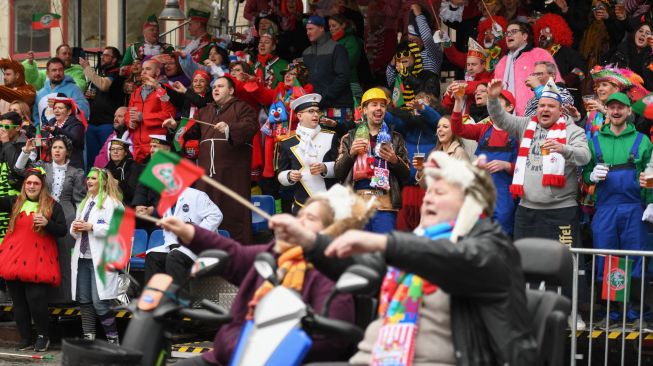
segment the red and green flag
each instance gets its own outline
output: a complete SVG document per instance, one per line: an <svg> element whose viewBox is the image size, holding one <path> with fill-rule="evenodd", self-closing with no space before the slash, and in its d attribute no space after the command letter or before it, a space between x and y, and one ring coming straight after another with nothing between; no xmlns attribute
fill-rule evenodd
<svg viewBox="0 0 653 366"><path fill-rule="evenodd" d="M53 28L55 27L59 27L60 25L59 21L61 17L60 15L53 13L35 13L32 17L32 29L36 30Z"/></svg>
<svg viewBox="0 0 653 366"><path fill-rule="evenodd" d="M156 191L161 195L157 209L158 213L162 216L171 207L176 203L177 199L184 189L190 186L198 179L203 176L204 170L188 160L182 158L174 153L160 150L155 153L139 178L139 182Z"/></svg>
<svg viewBox="0 0 653 366"><path fill-rule="evenodd" d="M394 87L392 93L392 101L395 107L398 108L402 107L405 103L403 91L403 86L401 78L398 74L395 79L395 82Z"/></svg>
<svg viewBox="0 0 653 366"><path fill-rule="evenodd" d="M119 206L115 208L110 222L101 259L97 268L98 276L103 283L105 283L106 272L116 269L121 270L125 268L130 258L129 254L131 249L135 227L135 214L133 209Z"/></svg>
<svg viewBox="0 0 653 366"><path fill-rule="evenodd" d="M610 301L627 302L630 294L631 276L633 260L614 256L607 256L604 265L603 277L602 298L604 300L610 299Z"/></svg>
<svg viewBox="0 0 653 366"><path fill-rule="evenodd" d="M184 136L187 131L195 124L195 120L187 118L182 118L179 125L174 137L174 147L176 151L181 151L184 143Z"/></svg>

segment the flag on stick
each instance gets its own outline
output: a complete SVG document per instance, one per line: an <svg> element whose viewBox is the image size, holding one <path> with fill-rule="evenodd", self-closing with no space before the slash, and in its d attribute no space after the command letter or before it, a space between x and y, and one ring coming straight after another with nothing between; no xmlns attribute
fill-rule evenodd
<svg viewBox="0 0 653 366"><path fill-rule="evenodd" d="M187 118L182 118L179 125L174 137L174 147L178 152L182 149L184 142L184 134L195 124L195 120Z"/></svg>
<svg viewBox="0 0 653 366"><path fill-rule="evenodd" d="M104 284L107 271L115 269L121 270L125 268L130 258L129 254L133 239L135 227L135 214L133 209L119 206L115 208L111 220L105 241L105 245L100 262L97 268L98 276Z"/></svg>
<svg viewBox="0 0 653 366"><path fill-rule="evenodd" d="M157 209L160 216L176 203L178 197L185 189L193 184L198 179L203 176L205 170L171 152L161 151L157 151L152 157L150 161L139 178L139 182L156 191L161 195Z"/></svg>
<svg viewBox="0 0 653 366"><path fill-rule="evenodd" d="M602 292L602 299L605 300L610 299L610 301L627 302L629 298L630 290L632 266L632 259L628 259L612 256L607 256L604 265Z"/></svg>
<svg viewBox="0 0 653 366"><path fill-rule="evenodd" d="M392 93L392 101L395 107L398 108L402 107L405 103L403 92L403 88L401 79L400 75L397 75L395 81L394 87Z"/></svg>
<svg viewBox="0 0 653 366"><path fill-rule="evenodd" d="M61 17L60 15L53 13L35 13L32 17L32 29L36 30L53 28L56 27L60 27L59 21Z"/></svg>

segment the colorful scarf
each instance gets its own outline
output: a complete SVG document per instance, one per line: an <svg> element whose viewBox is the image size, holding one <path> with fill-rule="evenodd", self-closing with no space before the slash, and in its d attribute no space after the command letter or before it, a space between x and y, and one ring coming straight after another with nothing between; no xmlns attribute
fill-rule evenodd
<svg viewBox="0 0 653 366"><path fill-rule="evenodd" d="M303 249L298 246L281 246L287 249L278 257L278 263L277 276L282 286L295 290L300 293L303 288L306 271L310 268L303 256ZM247 321L254 319L254 311L259 301L274 288L273 284L266 280L256 291L254 295L248 304L248 312L246 316Z"/></svg>
<svg viewBox="0 0 653 366"><path fill-rule="evenodd" d="M424 296L433 293L437 290L437 286L426 281L414 274L405 272L393 267L389 267L384 279L381 289L378 315L384 319L372 351L372 359L370 366L397 366L412 365L415 344L418 328L419 309ZM453 228L453 223L442 223L423 230L422 235L431 239L450 238ZM421 230L417 229L418 236Z"/></svg>
<svg viewBox="0 0 653 366"><path fill-rule="evenodd" d="M587 135L588 141L592 139L594 135L598 134L600 129L605 122L605 116L600 112L596 111L588 112L588 116L586 124L585 129Z"/></svg>
<svg viewBox="0 0 653 366"><path fill-rule="evenodd" d="M512 184L510 190L514 197L522 197L524 193L523 185L526 169L526 163L531 146L535 130L538 123L537 117L533 117L529 123L520 144L514 172ZM554 152L542 156L542 167L543 171L542 186L550 186L563 187L566 182L564 174L565 160L561 154ZM566 144L566 121L562 115L549 129L547 135L547 139L555 140L562 144Z"/></svg>

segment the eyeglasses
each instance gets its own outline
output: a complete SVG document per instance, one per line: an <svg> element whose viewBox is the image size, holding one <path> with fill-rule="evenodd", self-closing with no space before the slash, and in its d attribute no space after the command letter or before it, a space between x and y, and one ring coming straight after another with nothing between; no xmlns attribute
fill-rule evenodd
<svg viewBox="0 0 653 366"><path fill-rule="evenodd" d="M19 125L9 124L4 124L0 125L3 129L8 130L13 129L19 127Z"/></svg>
<svg viewBox="0 0 653 366"><path fill-rule="evenodd" d="M508 36L511 36L516 34L519 33L524 33L520 30L522 29L510 29L512 30L508 30L504 33Z"/></svg>
<svg viewBox="0 0 653 366"><path fill-rule="evenodd" d="M316 114L321 115L322 113L322 111L316 108L314 109L308 109L300 112L302 112L312 114Z"/></svg>
<svg viewBox="0 0 653 366"><path fill-rule="evenodd" d="M124 151L125 149L121 147L113 147L108 150L111 152L117 152Z"/></svg>

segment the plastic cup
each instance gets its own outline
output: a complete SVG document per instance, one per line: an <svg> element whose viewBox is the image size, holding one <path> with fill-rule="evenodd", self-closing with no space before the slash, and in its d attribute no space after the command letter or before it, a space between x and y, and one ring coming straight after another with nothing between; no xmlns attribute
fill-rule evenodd
<svg viewBox="0 0 653 366"><path fill-rule="evenodd" d="M646 188L653 188L653 173L645 173L646 184Z"/></svg>
<svg viewBox="0 0 653 366"><path fill-rule="evenodd" d="M465 94L465 90L467 86L467 83L464 81L456 81L456 85L457 84L461 87L457 90L456 95L458 97L463 97Z"/></svg>
<svg viewBox="0 0 653 366"><path fill-rule="evenodd" d="M596 100L596 95L592 94L590 95L586 95L582 96L583 103L586 110L588 109L588 104L591 100L592 101Z"/></svg>
<svg viewBox="0 0 653 366"><path fill-rule="evenodd" d="M544 148L544 143L547 141L544 141L540 143L541 155L544 156L548 156L550 154L550 150L548 148Z"/></svg>
<svg viewBox="0 0 653 366"><path fill-rule="evenodd" d="M425 157L425 153L415 153L413 157L414 163L415 161L414 167L419 170L419 169L423 169Z"/></svg>

